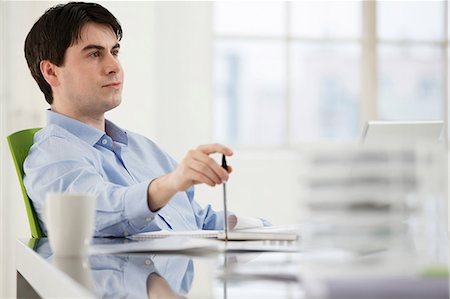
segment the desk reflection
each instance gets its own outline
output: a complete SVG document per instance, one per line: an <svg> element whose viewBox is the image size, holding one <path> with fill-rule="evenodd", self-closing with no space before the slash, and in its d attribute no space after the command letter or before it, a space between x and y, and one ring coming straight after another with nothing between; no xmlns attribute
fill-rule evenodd
<svg viewBox="0 0 450 299"><path fill-rule="evenodd" d="M181 256L154 255L150 254L140 255L94 255L84 258L62 258L54 257L47 239L39 239L33 247L38 254L49 261L57 268L65 273L84 287L91 290L100 298L184 298L191 288L194 275L193 261L189 257Z"/></svg>

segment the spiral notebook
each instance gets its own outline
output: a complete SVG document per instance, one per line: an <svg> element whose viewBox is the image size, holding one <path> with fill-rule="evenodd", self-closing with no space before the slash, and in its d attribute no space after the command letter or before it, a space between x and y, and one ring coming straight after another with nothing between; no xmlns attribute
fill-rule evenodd
<svg viewBox="0 0 450 299"><path fill-rule="evenodd" d="M180 237L203 238L211 238L221 240L225 240L225 232L221 230L204 230L182 231L172 231L163 230L159 231L141 233L127 237L134 240L144 240L162 238L174 236ZM228 240L233 241L262 240L294 241L299 237L295 232L291 232L267 231L261 230L237 230L228 232Z"/></svg>

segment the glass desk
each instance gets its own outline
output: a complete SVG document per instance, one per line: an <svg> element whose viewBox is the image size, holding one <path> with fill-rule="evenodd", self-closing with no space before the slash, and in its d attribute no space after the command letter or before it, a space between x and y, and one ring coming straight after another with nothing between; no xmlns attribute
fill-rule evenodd
<svg viewBox="0 0 450 299"><path fill-rule="evenodd" d="M314 246L303 246L299 252L216 252L173 254L149 253L91 255L83 259L69 258L57 258L53 256L47 238L17 240L17 290L18 298L194 298L390 298L449 298L446 263L425 263L415 255L395 252L388 250L353 253L333 248L314 248ZM94 242L124 242L124 239L98 239Z"/></svg>
<svg viewBox="0 0 450 299"><path fill-rule="evenodd" d="M302 298L302 290L294 264L300 253L267 252L235 253L214 252L179 254L141 253L91 255L85 258L58 258L53 256L47 238L40 239L25 239L17 241L17 290L18 298L48 298L52 297L67 298L73 297L80 298L201 298ZM251 273L252 268L246 268L250 273L228 273L238 265L259 264L266 259L273 274L268 273L269 267L265 272ZM122 243L124 239L96 239L98 241Z"/></svg>

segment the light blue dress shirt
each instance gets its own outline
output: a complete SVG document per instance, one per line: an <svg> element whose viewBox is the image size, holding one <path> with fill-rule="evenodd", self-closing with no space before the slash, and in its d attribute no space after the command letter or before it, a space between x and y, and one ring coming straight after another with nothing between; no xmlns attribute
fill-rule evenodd
<svg viewBox="0 0 450 299"><path fill-rule="evenodd" d="M215 212L210 205L203 209L194 199L194 187L184 192L178 192L162 209L152 213L147 206L147 189L152 180L174 170L177 164L173 159L150 140L140 135L121 129L107 119L104 132L78 121L49 110L47 114L47 126L35 134L34 143L24 163L24 183L45 232L46 228L42 217L43 205L47 192L65 192L90 193L96 196L95 236L125 236L142 232L160 230L174 230L223 229L223 212Z"/></svg>

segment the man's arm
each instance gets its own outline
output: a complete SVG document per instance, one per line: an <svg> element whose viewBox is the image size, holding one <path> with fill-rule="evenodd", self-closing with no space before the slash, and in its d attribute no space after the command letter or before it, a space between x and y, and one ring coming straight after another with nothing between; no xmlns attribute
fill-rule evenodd
<svg viewBox="0 0 450 299"><path fill-rule="evenodd" d="M224 169L213 159L209 155L215 153L221 153L230 157L233 153L230 149L220 144L200 145L197 149L189 151L185 157L175 170L154 180L149 184L147 200L149 209L154 212L165 206L170 199L178 192L186 191L190 187L194 185L204 183L213 187L217 184L220 184L227 181L232 170L228 165L228 172Z"/></svg>
<svg viewBox="0 0 450 299"><path fill-rule="evenodd" d="M24 182L28 194L32 200L38 216L42 220L42 211L46 194L50 192L64 192L87 193L95 195L96 199L95 236L123 236L129 234L136 234L151 223L147 219L154 217L154 213L150 212L146 200L150 179L128 186L124 186L107 181L99 171L95 157L90 153L82 150L83 144L75 145L74 140L68 140L64 138L54 137L37 143L32 147L24 165L25 174Z"/></svg>

